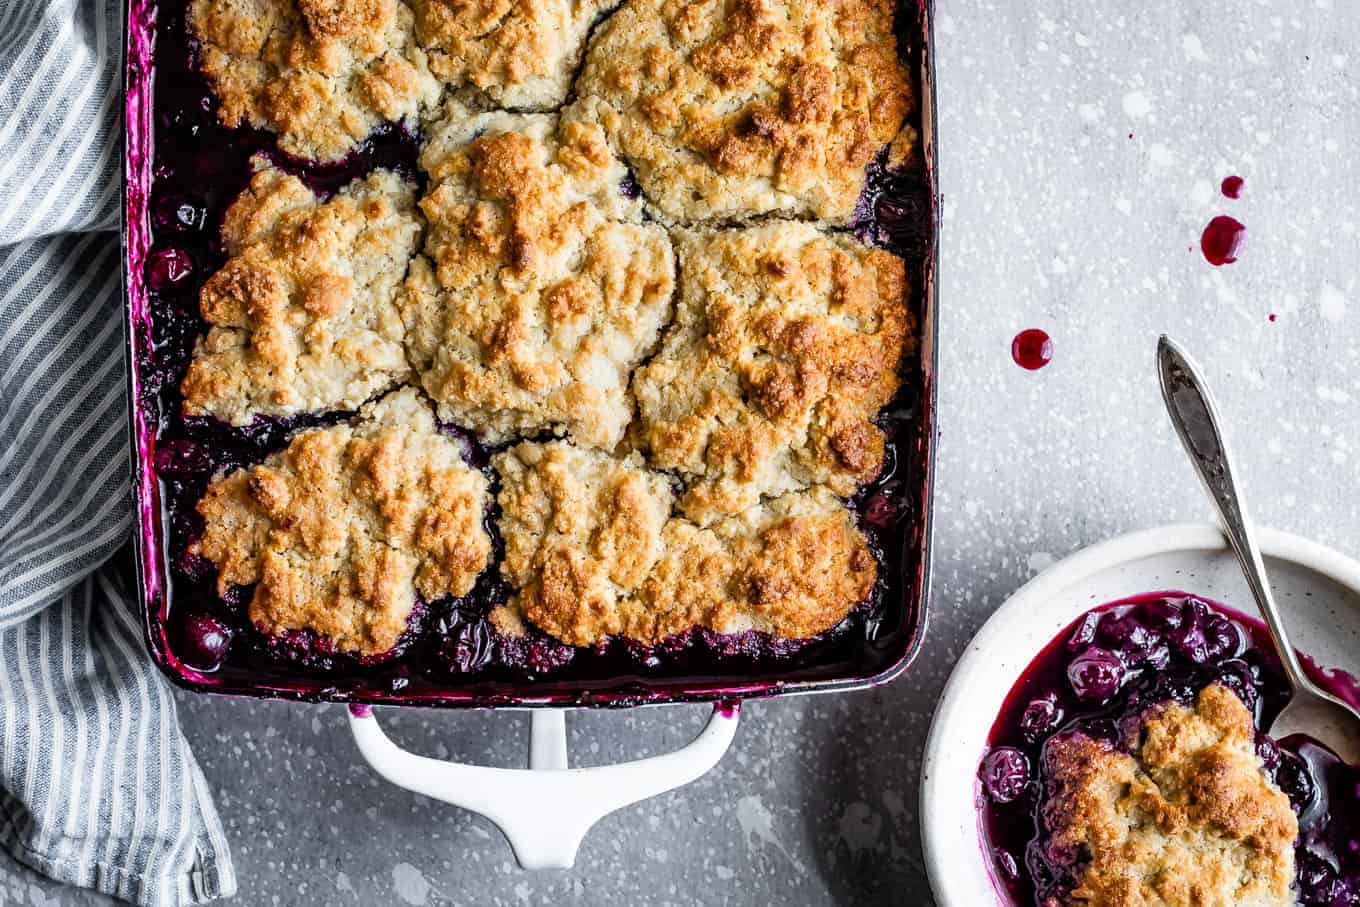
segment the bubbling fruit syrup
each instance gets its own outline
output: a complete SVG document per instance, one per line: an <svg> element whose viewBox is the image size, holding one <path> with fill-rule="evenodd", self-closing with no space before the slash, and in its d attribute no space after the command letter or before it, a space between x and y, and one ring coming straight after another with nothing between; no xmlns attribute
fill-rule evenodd
<svg viewBox="0 0 1360 907"><path fill-rule="evenodd" d="M1096 608L1074 621L1037 656L1012 688L994 724L978 771L981 838L999 888L1016 905L1064 904L1083 866L1061 848L1049 848L1039 813L1044 782L1043 745L1059 734L1075 731L1116 743L1128 722L1137 722L1148 708L1169 701L1190 705L1205 686L1216 682L1235 692L1253 714L1257 728L1267 727L1289 699L1288 687L1263 624L1225 607L1185 593L1169 592L1122 600ZM1319 907L1357 907L1360 903L1360 767L1343 765L1335 755L1307 737L1291 737L1276 741L1258 731L1256 744L1264 769L1289 798L1299 820L1300 834L1296 847L1296 888L1301 904ZM1347 685L1309 665L1315 680L1333 689Z"/></svg>

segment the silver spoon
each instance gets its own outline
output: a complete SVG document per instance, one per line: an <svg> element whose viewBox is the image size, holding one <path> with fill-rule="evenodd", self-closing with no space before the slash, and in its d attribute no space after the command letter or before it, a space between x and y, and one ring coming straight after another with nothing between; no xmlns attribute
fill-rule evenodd
<svg viewBox="0 0 1360 907"><path fill-rule="evenodd" d="M1292 691L1290 701L1267 730L1275 739L1302 733L1325 745L1349 764L1360 763L1360 712L1318 686L1307 676L1288 637L1287 631L1269 585L1251 521L1235 481L1233 464L1214 401L1197 365L1180 346L1163 334L1158 344L1158 370L1164 402L1172 422L1219 515L1225 533L1239 561L1253 595L1268 628Z"/></svg>

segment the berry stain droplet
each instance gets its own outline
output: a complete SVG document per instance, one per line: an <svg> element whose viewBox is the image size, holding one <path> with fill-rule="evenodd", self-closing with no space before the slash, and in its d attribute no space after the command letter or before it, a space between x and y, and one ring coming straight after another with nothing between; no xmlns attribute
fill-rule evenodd
<svg viewBox="0 0 1360 907"><path fill-rule="evenodd" d="M1206 261L1217 267L1236 262L1245 231L1245 226L1233 218L1225 215L1221 215L1212 219L1203 232L1201 239L1201 249Z"/></svg>
<svg viewBox="0 0 1360 907"><path fill-rule="evenodd" d="M1239 176L1233 175L1225 178L1221 184L1221 191L1224 196L1231 199L1237 199L1241 197L1244 184L1243 178Z"/></svg>
<svg viewBox="0 0 1360 907"><path fill-rule="evenodd" d="M1021 331L1013 338L1011 346L1011 355L1016 364L1028 370L1038 370L1048 364L1053 359L1053 343L1049 335L1041 329L1033 328Z"/></svg>

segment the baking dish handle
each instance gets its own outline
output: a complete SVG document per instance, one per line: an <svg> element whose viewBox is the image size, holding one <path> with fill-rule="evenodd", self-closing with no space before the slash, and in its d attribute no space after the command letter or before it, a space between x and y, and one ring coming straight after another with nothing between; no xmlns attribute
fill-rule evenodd
<svg viewBox="0 0 1360 907"><path fill-rule="evenodd" d="M521 867L528 869L570 868L586 831L610 812L694 781L717 764L733 740L738 722L739 702L718 703L706 726L696 739L680 750L624 763L579 769L567 768L565 709L538 709L531 712L530 765L528 769L508 769L454 763L413 754L401 749L386 735L369 709L351 708L350 725L361 754L380 775L400 787L482 814L498 826L507 838Z"/></svg>

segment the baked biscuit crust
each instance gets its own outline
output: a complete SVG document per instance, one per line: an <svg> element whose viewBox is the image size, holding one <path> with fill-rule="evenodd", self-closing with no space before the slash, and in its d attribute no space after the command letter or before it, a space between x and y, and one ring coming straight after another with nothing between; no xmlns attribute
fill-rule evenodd
<svg viewBox="0 0 1360 907"><path fill-rule="evenodd" d="M483 522L489 493L486 477L463 463L461 446L438 432L433 416L417 390L408 387L364 408L355 423L303 431L293 437L287 448L254 467L237 470L214 481L197 507L207 524L197 550L218 568L218 594L226 594L232 586L255 585L248 616L263 633L271 635L287 630L310 630L332 641L337 651L365 657L391 651L405 630L417 596L427 601L467 594L491 558L491 542Z"/></svg>
<svg viewBox="0 0 1360 907"><path fill-rule="evenodd" d="M430 72L425 54L415 43L414 13L402 0L192 0L188 23L201 44L200 65L220 101L219 119L230 129L245 124L279 133L279 146L293 155L325 161L336 160L349 152L381 123L411 118L437 103L442 89Z"/></svg>
<svg viewBox="0 0 1360 907"><path fill-rule="evenodd" d="M635 440L655 467L679 472L691 486L681 502L686 515L702 524L743 511L765 498L812 486L823 486L844 497L881 471L885 434L872 420L899 388L898 363L911 342L903 261L890 254L800 222L775 221L753 228L731 231L677 231L675 239L681 270L681 294L675 319L656 357L636 372L632 386L640 408Z"/></svg>
<svg viewBox="0 0 1360 907"><path fill-rule="evenodd" d="M200 311L211 327L200 341L181 387L187 416L211 415L236 426L249 424L256 415L285 416L305 412L356 408L375 394L410 377L403 347L403 326L395 300L420 234L412 187L391 172L378 170L323 202L296 178L266 166L255 174L248 189L227 210L222 239L231 258L200 290Z"/></svg>
<svg viewBox="0 0 1360 907"><path fill-rule="evenodd" d="M544 444L522 443L495 457L494 464L503 484L497 498L503 512L500 527L506 548L501 572L519 591L508 607L553 636L572 645L589 645L625 630L632 592L646 579L662 552L662 533L669 518L673 496L666 476L646 470L637 456L617 459L560 441ZM503 616L496 621L503 630L511 626Z"/></svg>
<svg viewBox="0 0 1360 907"><path fill-rule="evenodd" d="M705 528L683 518L672 519L662 537L664 555L638 591L626 636L650 642L699 626L729 634L753 630L792 640L806 639L834 628L856 607L869 598L877 578L877 562L846 508L831 493L814 489L768 500Z"/></svg>
<svg viewBox="0 0 1360 907"><path fill-rule="evenodd" d="M900 133L913 104L909 81L898 58L891 0L814 0L627 0L592 40L568 117L601 124L634 170L647 197L667 219L682 223L739 218L770 212L819 218L834 224L848 223L864 182L866 165Z"/></svg>
<svg viewBox="0 0 1360 907"><path fill-rule="evenodd" d="M1174 703L1156 707L1144 721L1133 756L1081 735L1054 738L1044 754L1051 778L1043 816L1054 847L1073 854L1089 854L1089 860L1069 900L1088 907L1268 907L1293 904L1294 843L1299 831L1288 798L1269 781L1255 752L1252 716L1228 688L1215 684L1204 689L1193 709Z"/></svg>
<svg viewBox="0 0 1360 907"><path fill-rule="evenodd" d="M433 186L420 205L429 222L426 255L413 262L402 302L409 358L444 419L473 428L489 444L546 430L566 431L583 444L613 449L633 415L626 387L630 369L652 349L669 314L674 284L674 262L669 240L662 228L641 223L640 204L620 192L625 170L611 154L598 128L541 115L487 114L468 118L455 111L432 136L421 159Z"/></svg>
<svg viewBox="0 0 1360 907"><path fill-rule="evenodd" d="M428 53L431 72L455 91L466 87L480 97L474 98L501 107L544 110L560 105L566 98L590 28L596 17L614 3L610 0L413 0L419 43Z"/></svg>
<svg viewBox="0 0 1360 907"><path fill-rule="evenodd" d="M817 491L785 495L704 529L682 517L668 517L673 497L666 478L645 468L635 455L622 460L560 442L520 444L494 459L503 484L499 497L506 550L502 571L518 592L495 619L502 631L516 633L523 618L570 645L592 645L618 635L649 645L699 627L730 634L754 629L789 639L805 639L830 629L873 592L878 565L844 507L829 493Z"/></svg>

